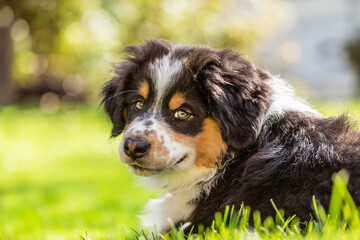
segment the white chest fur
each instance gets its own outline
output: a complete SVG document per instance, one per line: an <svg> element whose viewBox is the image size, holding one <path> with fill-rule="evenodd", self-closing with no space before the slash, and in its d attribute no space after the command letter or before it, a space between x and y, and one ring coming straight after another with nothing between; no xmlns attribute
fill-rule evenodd
<svg viewBox="0 0 360 240"><path fill-rule="evenodd" d="M196 207L195 201L203 191L207 195L216 181L216 169L214 169L194 166L189 169L177 172L168 172L146 179L146 184L164 189L166 192L157 199L149 200L144 210L146 214L139 217L144 227L151 227L155 226L159 232L164 232L170 230L170 226L169 221L175 224L181 221L183 222L188 220Z"/></svg>
<svg viewBox="0 0 360 240"><path fill-rule="evenodd" d="M181 220L188 219L193 211L196 205L188 203L191 201L189 194L182 195L174 195L167 193L161 197L157 199L153 199L148 202L145 208L147 214L140 217L143 227L151 227L155 226L159 232L164 232L170 230L170 223L176 223Z"/></svg>

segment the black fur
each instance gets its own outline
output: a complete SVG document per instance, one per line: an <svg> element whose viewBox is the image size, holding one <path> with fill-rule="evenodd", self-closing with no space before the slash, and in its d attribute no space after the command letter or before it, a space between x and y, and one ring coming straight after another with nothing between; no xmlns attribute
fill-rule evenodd
<svg viewBox="0 0 360 240"><path fill-rule="evenodd" d="M284 209L287 216L295 214L302 220L308 220L312 211L312 195L328 208L332 185L331 175L345 168L350 177L348 188L356 204L360 205L360 134L351 130L350 122L343 116L336 118L320 118L302 112L290 111L268 118L258 130L261 120L271 104L272 89L264 81L272 76L257 68L238 53L232 50L216 50L209 48L193 48L179 45L175 50L174 56L183 61L185 67L177 85L179 87L192 88L192 95L196 95L195 99L203 106L206 116L212 116L220 125L222 136L228 147L228 151L223 160L225 167L218 170L219 179L209 195L203 194L197 201L197 206L190 219L183 219L183 222L191 221L195 225L202 224L209 226L216 212L223 212L227 204L238 206L243 202L254 210L259 210L263 216L276 215L269 199L273 199L278 208ZM152 60L169 52L172 44L165 41L149 41L142 45L129 47L126 51L132 55L117 70L119 76L110 81L103 90L105 108L114 124L113 135L119 134L124 126L126 120L122 114L125 104L124 96L120 93L127 89L131 78L135 80L142 70L142 66Z"/></svg>

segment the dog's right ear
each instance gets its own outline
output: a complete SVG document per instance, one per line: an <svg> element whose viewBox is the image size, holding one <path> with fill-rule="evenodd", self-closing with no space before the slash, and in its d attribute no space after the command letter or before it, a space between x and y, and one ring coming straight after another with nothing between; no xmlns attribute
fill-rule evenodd
<svg viewBox="0 0 360 240"><path fill-rule="evenodd" d="M124 113L126 112L126 108L124 98L120 96L123 88L121 86L120 79L116 77L106 83L102 90L103 97L102 104L104 104L104 108L111 120L113 125L112 131L111 133L112 137L118 136L122 131L125 125L125 121L126 121Z"/></svg>
<svg viewBox="0 0 360 240"><path fill-rule="evenodd" d="M118 136L123 130L125 126L126 122L127 115L126 102L125 100L128 92L127 90L128 86L127 87L130 77L130 73L133 66L131 62L127 61L119 66L115 71L118 75L105 84L102 90L103 99L101 104L104 104L104 108L106 112L110 118L113 124L112 133L112 137Z"/></svg>

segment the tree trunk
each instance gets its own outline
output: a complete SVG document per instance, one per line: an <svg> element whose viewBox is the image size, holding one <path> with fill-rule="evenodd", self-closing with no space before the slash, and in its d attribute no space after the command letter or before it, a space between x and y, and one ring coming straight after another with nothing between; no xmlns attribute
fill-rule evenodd
<svg viewBox="0 0 360 240"><path fill-rule="evenodd" d="M0 26L0 106L8 104L12 101L13 95L11 84L12 82L12 57L13 53L12 50L12 45L10 33L10 26L2 28Z"/></svg>

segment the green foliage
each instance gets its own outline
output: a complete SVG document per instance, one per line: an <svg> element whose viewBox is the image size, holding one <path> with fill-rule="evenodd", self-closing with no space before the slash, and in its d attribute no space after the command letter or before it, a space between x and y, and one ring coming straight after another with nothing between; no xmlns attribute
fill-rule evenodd
<svg viewBox="0 0 360 240"><path fill-rule="evenodd" d="M129 0L125 1L105 0L81 0L77 1L65 0L24 0L20 1L6 0L0 4L0 10L7 6L13 12L12 31L12 37L14 41L14 76L19 88L30 88L36 85L45 85L51 89L58 90L63 87L67 95L72 97L87 94L96 99L100 87L110 76L110 64L119 61L120 50L125 46L142 42L146 39L155 38L163 38L183 43L198 45L210 45L214 47L230 47L249 52L252 47L260 40L269 34L284 16L287 7L282 0L243 0L239 1L227 0L212 0L208 1L198 0L185 0L181 1L171 0Z"/></svg>

